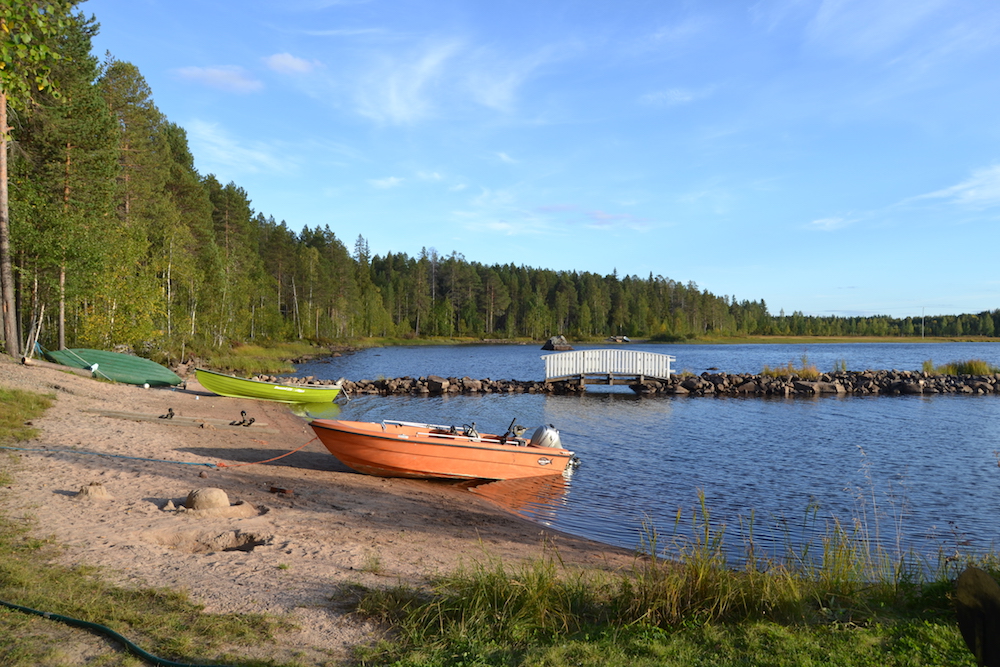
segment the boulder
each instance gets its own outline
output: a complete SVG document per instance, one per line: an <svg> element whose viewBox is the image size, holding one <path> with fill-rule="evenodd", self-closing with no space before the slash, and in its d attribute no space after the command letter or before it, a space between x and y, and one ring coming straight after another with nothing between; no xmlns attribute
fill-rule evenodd
<svg viewBox="0 0 1000 667"><path fill-rule="evenodd" d="M432 393L442 393L448 390L451 383L446 379L442 377L434 375L427 376L426 385L427 389Z"/></svg>

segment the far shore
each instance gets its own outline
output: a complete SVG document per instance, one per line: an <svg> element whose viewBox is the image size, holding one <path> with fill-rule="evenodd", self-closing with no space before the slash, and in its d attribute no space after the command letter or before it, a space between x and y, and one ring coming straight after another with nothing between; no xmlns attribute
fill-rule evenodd
<svg viewBox="0 0 1000 667"><path fill-rule="evenodd" d="M751 336L719 337L705 336L673 341L660 341L644 338L634 338L628 343L611 342L604 338L566 338L570 344L591 345L627 346L637 344L665 345L754 344L793 344L798 345L821 344L887 343L1000 343L1000 339L980 336L934 337L911 336L906 337L841 336ZM543 345L545 340L459 337L443 338L362 338L346 343L344 347L357 350L374 347L437 345L488 344L505 345Z"/></svg>

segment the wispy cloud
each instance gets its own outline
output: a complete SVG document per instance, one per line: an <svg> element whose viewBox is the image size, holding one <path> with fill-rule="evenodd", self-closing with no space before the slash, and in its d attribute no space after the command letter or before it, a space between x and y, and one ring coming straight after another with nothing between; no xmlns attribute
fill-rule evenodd
<svg viewBox="0 0 1000 667"><path fill-rule="evenodd" d="M315 61L309 61L292 55L288 53L279 53L267 57L263 59L266 65L272 70L284 74L306 74L314 70L320 64Z"/></svg>
<svg viewBox="0 0 1000 667"><path fill-rule="evenodd" d="M502 162L509 164L517 164L518 160L514 159L505 152L497 152L496 155Z"/></svg>
<svg viewBox="0 0 1000 667"><path fill-rule="evenodd" d="M508 114L515 112L522 89L548 64L570 57L580 49L572 43L549 45L526 54L518 52L514 56L491 48L471 46L471 40L461 35L427 40L409 47L383 49L362 54L363 61L353 68L358 74L354 79L354 102L359 113L380 123L399 125L413 124L437 117L467 113L470 108L485 108Z"/></svg>
<svg viewBox="0 0 1000 667"><path fill-rule="evenodd" d="M430 115L435 106L432 93L437 85L443 81L446 65L458 52L461 45L456 41L445 41L426 47L415 55L391 57L383 56L381 63L371 71L365 72L361 79L356 101L361 114L377 121L398 124L412 123Z"/></svg>
<svg viewBox="0 0 1000 667"><path fill-rule="evenodd" d="M708 27L708 18L699 15L685 18L679 21L662 24L643 35L629 41L625 50L634 53L665 52L672 52L685 47L693 42L694 38L704 33Z"/></svg>
<svg viewBox="0 0 1000 667"><path fill-rule="evenodd" d="M352 29L307 30L302 31L302 34L319 37L350 37L383 34L387 33L384 29L378 28L354 28Z"/></svg>
<svg viewBox="0 0 1000 667"><path fill-rule="evenodd" d="M378 189L389 189L400 186L404 181L405 179L393 176L380 179L371 179L367 182L372 186Z"/></svg>
<svg viewBox="0 0 1000 667"><path fill-rule="evenodd" d="M295 164L282 156L285 152L262 142L250 142L232 137L225 129L218 124L199 120L195 120L186 124L193 154L197 154L199 170L209 173L220 173L233 174L271 172L286 172L295 169Z"/></svg>
<svg viewBox="0 0 1000 667"><path fill-rule="evenodd" d="M866 58L896 47L934 14L947 5L947 0L828 0L820 3L806 29L806 37L809 42L826 50L845 56Z"/></svg>
<svg viewBox="0 0 1000 667"><path fill-rule="evenodd" d="M822 231L833 231L850 226L854 221L851 219L843 217L828 217L811 221L807 226L811 229Z"/></svg>
<svg viewBox="0 0 1000 667"><path fill-rule="evenodd" d="M1000 206L1000 164L989 167L975 170L969 178L959 184L920 196L911 201L923 199L941 199L957 205L977 209L985 209Z"/></svg>
<svg viewBox="0 0 1000 667"><path fill-rule="evenodd" d="M642 103L658 106L664 106L671 107L691 103L709 96L714 89L710 87L697 90L682 88L672 88L667 90L654 92L646 94L639 98Z"/></svg>
<svg viewBox="0 0 1000 667"><path fill-rule="evenodd" d="M224 91L244 94L256 92L263 89L263 84L249 76L240 66L198 67L192 66L176 69L175 73L181 78Z"/></svg>
<svg viewBox="0 0 1000 667"><path fill-rule="evenodd" d="M589 227L596 229L612 229L623 228L635 231L642 231L650 229L650 220L626 213L611 213L601 210L593 210L586 215L589 220Z"/></svg>

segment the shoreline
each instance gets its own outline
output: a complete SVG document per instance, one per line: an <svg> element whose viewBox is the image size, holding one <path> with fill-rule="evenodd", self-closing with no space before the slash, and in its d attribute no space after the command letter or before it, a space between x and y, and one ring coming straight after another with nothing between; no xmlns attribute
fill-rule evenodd
<svg viewBox="0 0 1000 667"><path fill-rule="evenodd" d="M191 378L187 390L151 389L107 383L49 368L24 366L0 354L0 385L57 396L55 406L32 424L42 432L38 438L0 451L12 457L13 485L2 493L3 509L10 517L34 521L34 535L52 538L62 546L59 563L97 565L108 582L128 587L160 587L185 591L209 612L268 613L287 616L300 627L252 657L286 658L297 650L346 657L351 647L377 639L381 630L349 614L337 593L353 586L426 585L429 578L495 558L508 562L529 560L556 551L569 566L617 571L634 564L634 552L554 531L517 516L489 497L448 483L370 477L347 470L313 438L306 424L283 404L220 397L201 390ZM215 516L164 509L184 502L190 490L220 487L250 515ZM227 427L208 420L238 419L242 410L257 420L252 428ZM178 415L203 421L202 427L152 418L171 409ZM80 489L96 482L105 488L111 499L77 496ZM146 416L144 420L110 416L109 412ZM254 464L302 448L273 462ZM219 550L220 544L240 544L233 550Z"/></svg>

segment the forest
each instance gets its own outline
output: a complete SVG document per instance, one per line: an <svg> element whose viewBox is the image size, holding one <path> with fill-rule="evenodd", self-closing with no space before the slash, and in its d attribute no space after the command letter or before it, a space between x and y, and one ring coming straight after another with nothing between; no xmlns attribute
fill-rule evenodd
<svg viewBox="0 0 1000 667"><path fill-rule="evenodd" d="M11 129L4 134L0 229L3 288L4 340L9 354L17 355L36 338L48 347L129 348L143 354L155 349L219 348L241 342L304 339L323 343L369 337L470 337L476 339L543 339L558 333L577 340L619 335L669 341L715 336L770 335L863 336L998 336L1000 311L916 318L772 315L763 300L742 300L658 275L645 276L555 271L500 262L488 265L466 260L458 251L443 254L432 248L373 256L363 236L346 244L329 226L309 221L285 221L253 209L251 195L237 184L198 173L183 128L169 121L156 107L150 88L136 66L108 55L102 61L90 52L99 24L75 8L75 1L13 3L0 10L5 34L22 36L7 40L2 53L0 106Z"/></svg>

